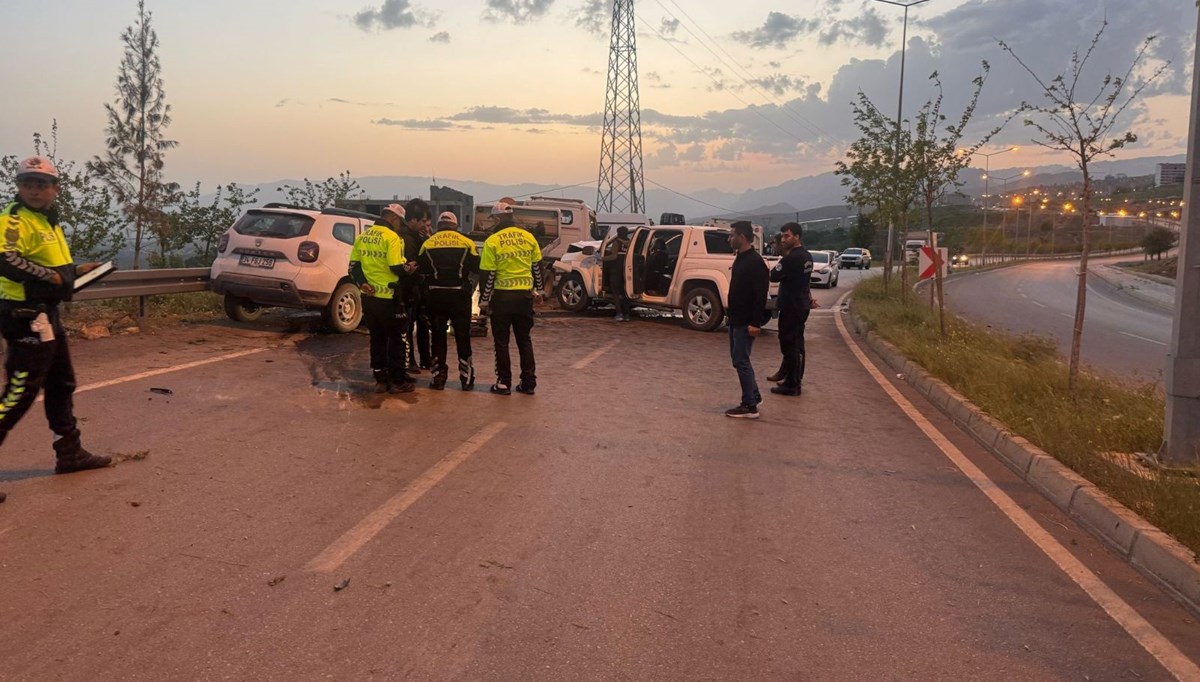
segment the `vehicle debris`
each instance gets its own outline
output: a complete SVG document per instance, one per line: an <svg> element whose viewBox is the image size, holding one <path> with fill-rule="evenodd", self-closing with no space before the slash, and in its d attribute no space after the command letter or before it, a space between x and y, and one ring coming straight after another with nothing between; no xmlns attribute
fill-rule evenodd
<svg viewBox="0 0 1200 682"><path fill-rule="evenodd" d="M165 395L173 395L173 390L168 388L154 387L149 389L150 392Z"/></svg>
<svg viewBox="0 0 1200 682"><path fill-rule="evenodd" d="M342 581L333 587L334 592L339 592L345 589L350 583L350 578L347 578Z"/></svg>

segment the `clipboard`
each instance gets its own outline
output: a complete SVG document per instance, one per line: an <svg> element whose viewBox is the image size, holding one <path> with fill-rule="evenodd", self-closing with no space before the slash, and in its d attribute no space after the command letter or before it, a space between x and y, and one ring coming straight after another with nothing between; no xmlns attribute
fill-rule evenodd
<svg viewBox="0 0 1200 682"><path fill-rule="evenodd" d="M73 291L78 292L99 281L116 270L116 266L113 262L109 261L99 265L87 273L76 278L74 282Z"/></svg>

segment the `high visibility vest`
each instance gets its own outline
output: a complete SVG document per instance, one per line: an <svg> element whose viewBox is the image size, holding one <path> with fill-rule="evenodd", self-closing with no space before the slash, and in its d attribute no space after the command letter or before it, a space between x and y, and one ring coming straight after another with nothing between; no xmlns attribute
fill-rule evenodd
<svg viewBox="0 0 1200 682"><path fill-rule="evenodd" d="M360 262L365 279L375 289L374 298L392 299L396 293L392 287L399 280L399 276L393 271L392 267L406 263L403 239L388 225L374 224L355 239L350 256L350 262Z"/></svg>
<svg viewBox="0 0 1200 682"><path fill-rule="evenodd" d="M484 271L496 271L496 276L494 288L501 291L527 291L534 288L533 265L542 261L542 252L536 239L527 230L513 225L496 233L486 239L481 256L480 269Z"/></svg>
<svg viewBox="0 0 1200 682"><path fill-rule="evenodd" d="M49 268L58 268L72 264L72 257L61 225L52 224L45 214L29 209L14 201L6 206L0 219L4 231L0 257L11 252L34 264ZM27 301L25 284L0 276L0 300Z"/></svg>

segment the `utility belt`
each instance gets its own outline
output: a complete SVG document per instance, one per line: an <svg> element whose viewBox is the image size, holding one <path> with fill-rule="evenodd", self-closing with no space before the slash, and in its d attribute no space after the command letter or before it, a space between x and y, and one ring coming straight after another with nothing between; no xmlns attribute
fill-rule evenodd
<svg viewBox="0 0 1200 682"><path fill-rule="evenodd" d="M6 317L28 323L31 332L37 334L41 342L46 343L54 340L54 326L57 319L57 306L53 304L16 301L0 301L0 316Z"/></svg>
<svg viewBox="0 0 1200 682"><path fill-rule="evenodd" d="M453 285L435 285L431 284L427 286L427 289L431 291L465 291L469 284L465 283Z"/></svg>

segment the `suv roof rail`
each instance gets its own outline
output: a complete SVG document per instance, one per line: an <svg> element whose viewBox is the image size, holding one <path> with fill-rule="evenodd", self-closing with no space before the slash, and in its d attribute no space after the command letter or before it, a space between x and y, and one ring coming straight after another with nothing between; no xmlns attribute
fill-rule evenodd
<svg viewBox="0 0 1200 682"><path fill-rule="evenodd" d="M315 208L285 203L286 202L269 202L260 208L273 209L283 209L302 210L315 211Z"/></svg>
<svg viewBox="0 0 1200 682"><path fill-rule="evenodd" d="M377 220L380 216L366 212L352 210L335 207L326 207L320 211L322 214L349 217L353 217Z"/></svg>

